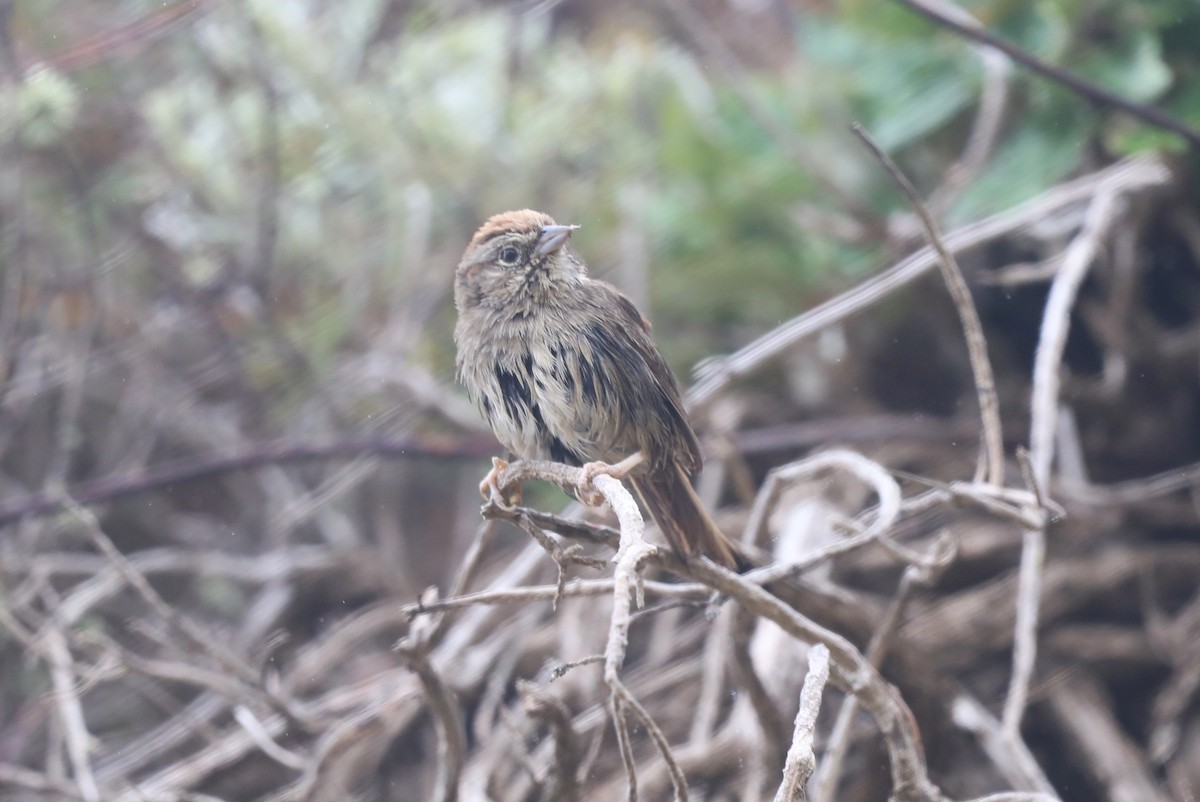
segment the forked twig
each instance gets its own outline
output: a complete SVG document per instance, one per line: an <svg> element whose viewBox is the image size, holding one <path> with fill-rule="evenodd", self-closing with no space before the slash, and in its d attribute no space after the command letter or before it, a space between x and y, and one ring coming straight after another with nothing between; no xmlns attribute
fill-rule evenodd
<svg viewBox="0 0 1200 802"><path fill-rule="evenodd" d="M642 585L641 569L646 560L655 553L655 548L644 541L644 521L633 497L618 480L610 476L600 475L592 478L592 484L603 496L619 519L621 526L621 545L615 558L613 608L605 650L604 679L610 690L614 724L619 730L625 726L624 710L631 709L643 723L667 765L672 780L675 802L686 802L688 795L686 779L673 756L667 740L648 712L631 694L620 679L620 670L624 663L627 649L632 603L644 607L644 591ZM637 799L636 776L631 772L629 776L629 800L633 802ZM624 737L628 747L628 733Z"/></svg>
<svg viewBox="0 0 1200 802"><path fill-rule="evenodd" d="M496 485L501 494L507 494L509 489L526 480L541 479L571 490L588 489L580 484L590 479L591 486L615 513L620 524L620 543L613 561L615 565L612 586L613 605L604 654L604 680L610 691L609 707L627 777L627 795L630 802L638 800L637 777L626 717L627 711L632 711L646 729L663 758L671 778L676 802L686 802L688 795L686 780L663 733L648 712L621 681L620 672L625 660L633 608L644 606L645 587L641 572L646 562L658 551L644 540L644 521L634 498L618 479L604 474L591 476L585 469L549 462L524 460L509 464L498 475ZM566 587L556 587L555 596L565 591ZM499 508L499 504L491 503L487 508Z"/></svg>

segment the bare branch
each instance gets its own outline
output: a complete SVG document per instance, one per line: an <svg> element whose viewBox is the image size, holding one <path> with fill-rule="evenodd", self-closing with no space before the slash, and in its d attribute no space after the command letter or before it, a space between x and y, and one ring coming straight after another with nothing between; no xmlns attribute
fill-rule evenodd
<svg viewBox="0 0 1200 802"><path fill-rule="evenodd" d="M902 190L922 222L926 236L937 255L943 278L953 300L963 329L973 372L982 423L982 439L979 465L975 478L977 482L985 478L993 485L1002 486L1004 482L1003 437L993 369L987 351L987 344L978 312L961 271L952 253L945 245L935 222L912 184L899 168L860 125L856 124L851 128Z"/></svg>
<svg viewBox="0 0 1200 802"><path fill-rule="evenodd" d="M1061 363L1066 344L1072 306L1078 291L1101 246L1101 240L1117 214L1119 202L1115 186L1104 183L1091 203L1082 229L1070 244L1047 300L1035 359L1031 408L1030 462L1034 494L1042 495L1049 484L1058 412ZM1036 658L1036 637L1042 568L1045 552L1044 523L1026 530L1022 552L1012 676L1002 719L1007 736L1017 740Z"/></svg>
<svg viewBox="0 0 1200 802"><path fill-rule="evenodd" d="M698 380L686 396L689 408L704 409L731 382L752 372L765 363L785 352L799 341L884 299L900 288L913 282L938 265L938 257L933 248L928 246L853 289L809 310L766 334L729 356L708 361L696 371ZM1166 185L1171 177L1168 169L1158 161L1135 158L1118 163L1095 173L1058 186L1017 207L953 231L944 237L945 248L956 254L971 250L1005 235L1013 233L1094 195L1100 186L1119 187L1123 195Z"/></svg>
<svg viewBox="0 0 1200 802"><path fill-rule="evenodd" d="M755 614L773 621L794 637L808 643L822 643L829 648L832 659L832 682L844 691L855 694L874 718L887 746L894 785L893 794L897 800L933 802L943 800L943 795L927 778L922 751L915 732L911 713L894 689L885 682L867 660L849 641L805 618L757 585L704 559L689 561L685 570L692 576L737 601Z"/></svg>
<svg viewBox="0 0 1200 802"><path fill-rule="evenodd" d="M1028 52L987 32L976 25L968 24L956 16L947 15L926 0L894 0L963 37L995 49L1042 76L1067 87L1085 98L1117 110L1152 125L1174 133L1186 140L1193 149L1200 146L1200 133L1183 122L1160 109L1130 100L1064 69L1048 63Z"/></svg>
<svg viewBox="0 0 1200 802"><path fill-rule="evenodd" d="M101 795L92 766L90 755L92 738L88 730L77 688L76 674L66 639L57 629L51 629L44 634L45 650L50 663L51 673L55 692L54 697L65 736L67 752L74 773L74 777L80 796L87 802L99 802Z"/></svg>
<svg viewBox="0 0 1200 802"><path fill-rule="evenodd" d="M548 802L574 802L578 797L578 775L582 756L578 733L574 728L569 710L562 701L538 690L531 683L518 683L518 689L521 693L525 712L532 718L543 722L551 728L554 736L554 753L553 782L547 797Z"/></svg>
<svg viewBox="0 0 1200 802"><path fill-rule="evenodd" d="M485 438L457 440L441 440L434 438L415 438L408 440L390 440L382 438L344 439L328 444L299 444L289 441L253 445L241 452L180 460L126 475L110 476L88 481L68 488L67 495L82 506L113 502L175 485L206 480L226 473L256 469L264 466L357 458L363 456L375 456L391 459L435 458L444 459L481 457L493 452L495 445ZM53 515L65 508L64 496L59 493L45 493L0 503L0 528L23 520Z"/></svg>
<svg viewBox="0 0 1200 802"><path fill-rule="evenodd" d="M1014 740L1006 736L999 721L975 698L962 693L952 701L951 710L954 724L975 735L984 751L1012 786L1018 790L1046 796L1052 794L1053 790L1041 767L1022 739Z"/></svg>
<svg viewBox="0 0 1200 802"><path fill-rule="evenodd" d="M813 747L815 727L824 687L829 678L829 649L822 644L816 644L809 650L809 670L802 687L800 705L796 716L793 736L785 764L783 781L775 796L775 802L802 802L807 799L806 785L817 765Z"/></svg>
<svg viewBox="0 0 1200 802"><path fill-rule="evenodd" d="M462 716L453 692L429 660L426 650L427 646L419 636L401 642L396 649L420 681L436 725L438 741L438 769L435 802L457 802L459 790L459 781L466 758L466 738L462 721Z"/></svg>

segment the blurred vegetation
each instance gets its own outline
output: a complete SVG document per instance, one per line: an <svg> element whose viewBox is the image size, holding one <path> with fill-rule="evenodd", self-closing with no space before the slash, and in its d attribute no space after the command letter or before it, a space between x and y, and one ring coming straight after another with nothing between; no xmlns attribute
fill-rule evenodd
<svg viewBox="0 0 1200 802"><path fill-rule="evenodd" d="M653 298L653 319L682 362L728 349L881 262L875 239L861 235L899 200L845 130L857 118L931 190L960 150L979 95L980 69L976 50L897 5L860 0L785 9L790 33L774 38L768 66L746 66L739 81L679 32L667 6L615 6L602 25L571 18L568 4L547 13L522 13L523 5L257 2L208 5L146 41L110 42L111 51L55 69L55 56L101 21L107 26L161 15L162 3L122 2L118 14L102 14L108 3L45 3L17 9L14 33L36 65L19 85L9 79L0 114L10 157L5 171L21 170L24 242L10 221L4 254L28 271L26 289L46 285L47 274L121 286L104 316L145 326L157 302L178 300L180 291L221 296L225 305L273 324L315 377L326 374L339 353L377 335L380 326L400 309L437 305L405 346L423 354L437 375L448 375L448 279L464 238L479 220L496 210L531 205L584 225L577 245L597 273L622 281L620 268L638 246ZM1200 121L1200 7L1189 0L975 1L966 5L986 25L1042 57L1136 99ZM1179 147L1168 135L1112 115L1045 81L1018 73L996 154L947 215L962 221L1013 205L1105 153ZM222 326L250 326L237 334L254 385L286 384L285 397L308 392L274 345L258 343L245 313L222 317ZM780 142L755 111L764 109L793 141ZM18 184L6 181L6 220L14 220ZM781 15L761 14L754 26L779 26ZM44 302L27 306L27 316L42 318ZM843 214L860 225L828 225Z"/></svg>
<svg viewBox="0 0 1200 802"><path fill-rule="evenodd" d="M594 273L614 281L645 306L679 375L704 357L730 350L888 262L888 218L903 202L846 129L858 119L900 160L950 225L1006 208L1081 170L1131 151L1180 147L1169 135L1111 113L1038 77L1013 71L993 153L959 192L942 191L948 168L964 152L981 102L986 71L978 49L891 2L764 3L744 8L719 2L513 4L364 2L120 3L95 1L18 5L9 23L0 113L3 286L0 325L9 432L2 464L30 490L101 475L112 468L282 436L308 439L360 429L395 434L475 422L453 383L451 273L469 233L491 212L530 205L582 226L575 243ZM966 6L984 25L1037 55L1126 95L1199 123L1200 6L1187 0L1130 4L1111 0L993 1ZM106 430L118 421L144 437L133 445Z"/></svg>
<svg viewBox="0 0 1200 802"><path fill-rule="evenodd" d="M6 378L0 464L18 496L199 453L217 453L278 437L309 441L364 432L392 436L481 429L453 381L451 281L462 247L480 221L499 210L530 206L583 226L574 243L595 274L616 282L644 307L680 377L704 357L728 352L884 265L897 254L888 220L903 201L846 129L858 119L894 154L950 225L1006 208L1069 176L1127 152L1179 148L1178 141L1019 70L1012 71L994 150L957 192L944 187L949 168L966 150L987 80L979 49L893 3L681 2L447 3L376 0L339 4L258 0L247 3L55 0L5 6L0 93L0 366ZM1189 0L1125 3L1114 0L994 1L966 5L984 25L1051 62L1200 125L1199 6ZM235 519L261 525L270 508L248 498ZM199 496L184 507L212 512L213 497Z"/></svg>

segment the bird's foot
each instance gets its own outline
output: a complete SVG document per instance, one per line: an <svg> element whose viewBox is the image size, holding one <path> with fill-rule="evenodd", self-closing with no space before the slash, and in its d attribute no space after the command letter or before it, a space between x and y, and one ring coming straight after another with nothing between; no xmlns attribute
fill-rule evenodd
<svg viewBox="0 0 1200 802"><path fill-rule="evenodd" d="M499 475L510 466L506 460L493 456L491 468L480 483L479 488L481 496L486 500L506 510L511 510L521 502L521 492L519 486L506 496L499 484Z"/></svg>
<svg viewBox="0 0 1200 802"><path fill-rule="evenodd" d="M641 450L616 463L607 463L599 461L585 463L581 468L581 474L576 486L577 497L585 504L597 507L602 505L605 497L593 486L593 481L597 476L604 475L610 476L618 480L622 480L646 459Z"/></svg>

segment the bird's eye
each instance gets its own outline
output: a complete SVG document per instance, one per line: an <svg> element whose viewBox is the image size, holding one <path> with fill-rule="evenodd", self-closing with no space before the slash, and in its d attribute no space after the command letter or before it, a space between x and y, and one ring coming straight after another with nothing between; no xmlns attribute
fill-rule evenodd
<svg viewBox="0 0 1200 802"><path fill-rule="evenodd" d="M520 253L518 249L512 246L507 246L500 251L499 260L502 264L509 265L514 265L520 260Z"/></svg>

